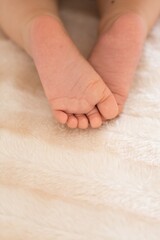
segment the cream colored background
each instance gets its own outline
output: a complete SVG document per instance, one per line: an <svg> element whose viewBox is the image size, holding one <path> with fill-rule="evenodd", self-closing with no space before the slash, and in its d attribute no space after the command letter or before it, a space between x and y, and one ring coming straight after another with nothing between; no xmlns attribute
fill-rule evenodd
<svg viewBox="0 0 160 240"><path fill-rule="evenodd" d="M0 32L0 240L116 240L160 240L160 234L160 21L148 37L131 92L124 111L119 118L106 124L98 130L70 130L60 125L53 119L36 71L32 61L25 53ZM61 13L71 35L86 57L96 38L97 18L94 2L90 0L80 1L71 1L63 0Z"/></svg>

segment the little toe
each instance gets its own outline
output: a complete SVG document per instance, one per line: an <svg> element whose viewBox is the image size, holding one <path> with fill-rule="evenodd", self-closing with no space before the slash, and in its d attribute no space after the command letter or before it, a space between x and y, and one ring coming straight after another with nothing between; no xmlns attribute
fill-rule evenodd
<svg viewBox="0 0 160 240"><path fill-rule="evenodd" d="M87 117L84 115L76 115L76 116L78 120L78 128L83 129L87 129L89 125Z"/></svg>
<svg viewBox="0 0 160 240"><path fill-rule="evenodd" d="M67 120L68 120L68 116L65 112L61 111L53 111L53 114L57 121L61 123L62 124L66 124Z"/></svg>
<svg viewBox="0 0 160 240"><path fill-rule="evenodd" d="M96 107L92 110L87 114L86 114L89 120L90 124L92 128L99 128L102 124L102 118L97 108Z"/></svg>
<svg viewBox="0 0 160 240"><path fill-rule="evenodd" d="M114 97L112 93L110 92L109 96L108 94L108 90L106 90L106 94L104 94L104 96L101 100L97 105L98 108L102 116L107 120L113 119L114 118L118 115L119 111L118 106Z"/></svg>
<svg viewBox="0 0 160 240"><path fill-rule="evenodd" d="M68 121L67 122L67 126L72 129L74 129L78 127L78 122L77 118L73 115L69 115Z"/></svg>

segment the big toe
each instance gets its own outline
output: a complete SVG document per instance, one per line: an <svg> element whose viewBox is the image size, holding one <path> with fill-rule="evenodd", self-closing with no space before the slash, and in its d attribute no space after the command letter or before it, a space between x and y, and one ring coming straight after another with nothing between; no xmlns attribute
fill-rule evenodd
<svg viewBox="0 0 160 240"><path fill-rule="evenodd" d="M88 113L87 116L89 120L90 124L92 128L99 128L102 124L102 118L97 108L96 107Z"/></svg>
<svg viewBox="0 0 160 240"><path fill-rule="evenodd" d="M119 113L119 109L116 101L112 93L110 91L109 94L107 88L103 97L99 102L97 105L98 108L102 116L107 120L114 119Z"/></svg>

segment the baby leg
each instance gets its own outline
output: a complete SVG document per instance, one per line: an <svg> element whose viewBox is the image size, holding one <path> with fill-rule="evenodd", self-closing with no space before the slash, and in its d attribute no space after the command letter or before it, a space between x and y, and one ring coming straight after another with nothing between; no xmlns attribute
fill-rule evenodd
<svg viewBox="0 0 160 240"><path fill-rule="evenodd" d="M0 0L0 18L1 26L10 37L28 52L33 59L37 68L41 81L55 117L61 124L66 124L71 128L76 128L78 127L83 129L87 128L89 124L94 128L101 126L102 122L102 116L105 120L114 118L118 113L118 108L114 96L97 73L81 55L67 34L59 17L58 16L58 9L55 1L51 0L29 0L25 1L19 0L12 0L12 4L10 4L10 0Z"/></svg>
<svg viewBox="0 0 160 240"><path fill-rule="evenodd" d="M131 84L133 80L134 74L141 56L143 45L147 35L159 16L160 10L160 1L158 0L98 0L99 7L101 16L100 25L99 38L95 47L90 57L90 61L91 63L100 75L115 97L119 107L119 112L121 112L128 95Z"/></svg>

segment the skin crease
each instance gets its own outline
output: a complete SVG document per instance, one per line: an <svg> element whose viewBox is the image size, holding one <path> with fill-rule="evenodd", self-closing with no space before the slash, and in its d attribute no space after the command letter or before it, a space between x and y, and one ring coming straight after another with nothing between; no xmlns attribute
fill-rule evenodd
<svg viewBox="0 0 160 240"><path fill-rule="evenodd" d="M134 74L140 58L143 45L147 35L157 19L160 9L160 4L159 0L152 1L148 0L99 0L98 3L101 17L100 21L99 36L97 43L91 54L88 62L83 58L69 37L58 15L58 7L56 1L50 0L30 0L26 1L16 0L12 0L12 5L9 0L0 0L0 20L1 26L8 36L26 51L32 57L34 61L47 97L51 105L54 117L62 124L67 124L68 127L86 129L90 125L94 128L100 127L102 122L116 117L123 109L124 104L127 98Z"/></svg>

